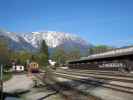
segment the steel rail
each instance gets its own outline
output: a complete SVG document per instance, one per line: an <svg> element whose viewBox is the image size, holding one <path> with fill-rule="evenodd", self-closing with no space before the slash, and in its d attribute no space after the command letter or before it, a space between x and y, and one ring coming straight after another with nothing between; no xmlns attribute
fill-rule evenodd
<svg viewBox="0 0 133 100"><path fill-rule="evenodd" d="M100 82L101 85L98 85L99 86L112 89L115 90L128 93L133 94L133 88L124 86L117 85L108 83L102 83ZM66 74L56 73L53 73L58 77L60 77L72 80L76 80L82 83L84 83L92 85L96 85L95 83L87 82L86 82L83 80L81 79L87 79L81 76L82 77L77 76L79 77L72 75L68 74L70 75ZM91 79L92 79L92 78L91 77ZM97 80L97 82L98 82L98 81Z"/></svg>

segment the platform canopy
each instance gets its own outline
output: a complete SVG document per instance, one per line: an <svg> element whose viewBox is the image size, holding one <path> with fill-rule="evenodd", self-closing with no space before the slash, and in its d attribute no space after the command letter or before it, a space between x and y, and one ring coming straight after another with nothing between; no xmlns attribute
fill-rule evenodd
<svg viewBox="0 0 133 100"><path fill-rule="evenodd" d="M113 57L117 57L122 56L133 55L133 46L129 46L131 47L119 48L109 51L102 53L90 55L87 57L82 57L82 58L77 60L69 61L67 62L74 62L79 61L90 60L99 59Z"/></svg>

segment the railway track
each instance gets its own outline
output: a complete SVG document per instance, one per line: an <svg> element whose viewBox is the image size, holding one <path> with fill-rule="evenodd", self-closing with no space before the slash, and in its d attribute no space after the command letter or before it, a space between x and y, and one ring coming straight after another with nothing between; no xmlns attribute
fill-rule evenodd
<svg viewBox="0 0 133 100"><path fill-rule="evenodd" d="M44 77L42 76L44 76L43 72L42 72L38 74L34 74L34 76L46 84L52 88L50 89L52 89L63 96L64 98L62 99L67 100L88 100L90 97L90 100L102 100L98 98L91 95L85 95L78 93L80 92L74 89L70 86L67 85L66 87L66 84L64 85L59 84L54 85L52 82L52 84L48 82L46 82L46 79L44 82ZM69 88L67 91L61 88ZM54 80L55 84L57 82L58 83L58 81L56 80Z"/></svg>
<svg viewBox="0 0 133 100"><path fill-rule="evenodd" d="M133 83L133 74L129 74L116 72L95 72L97 71L93 72L94 71L91 72L90 70L86 71L80 71L74 70L76 71L72 70L59 70L58 72L58 70L55 72L60 73L69 74L74 75L86 77L91 77L99 79L103 79L106 80L104 79L109 80L113 80L126 82L124 81L128 82L126 81Z"/></svg>
<svg viewBox="0 0 133 100"><path fill-rule="evenodd" d="M61 71L57 70L55 73L53 70L54 75L58 77L66 78L67 79L79 81L79 82L91 85L97 86L101 86L105 88L109 88L114 90L123 92L133 94L133 79L132 74L130 74L122 75L122 73L108 72L108 73L105 71L97 72L93 70L94 71L77 71L72 70L68 69L70 70L59 70Z"/></svg>
<svg viewBox="0 0 133 100"><path fill-rule="evenodd" d="M62 69L56 70L59 72L65 72L63 71L72 72L82 73L91 74L95 74L100 75L98 74L103 75L116 76L130 77L133 78L133 74L129 73L127 73L116 71L108 71L94 70L84 70L70 69L64 69L66 70Z"/></svg>
<svg viewBox="0 0 133 100"><path fill-rule="evenodd" d="M133 74L130 74L126 73L126 74L109 71L105 71L87 70L78 70L64 69L66 70L59 69L61 70L57 69L56 71L51 69L48 71L50 72L49 75L52 75L54 79L55 83L62 82L60 83L65 83L63 86L66 85L70 86L71 89L72 87L72 91L67 91L67 93L63 93L62 90L60 92L60 94L64 95L66 97L70 97L73 93L74 91L78 91L78 92L77 96L82 94L79 93L88 94L89 94L93 96L101 99L104 100L133 100L133 84L132 80L133 78L132 76ZM43 72L40 73L35 75L38 78L43 81L44 81ZM94 77L90 75L95 75L96 73L96 76ZM61 88L62 86L61 84L61 87L57 89L61 89ZM72 99L67 99L70 100L74 100ZM101 75L101 76L99 75L100 73ZM107 77L102 77L105 76ZM108 99L107 98L108 96Z"/></svg>

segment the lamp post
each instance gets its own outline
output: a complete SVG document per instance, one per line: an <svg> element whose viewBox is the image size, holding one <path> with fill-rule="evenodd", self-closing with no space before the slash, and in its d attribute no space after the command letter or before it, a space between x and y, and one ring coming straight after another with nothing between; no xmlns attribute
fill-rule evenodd
<svg viewBox="0 0 133 100"><path fill-rule="evenodd" d="M3 100L3 65L1 63L0 72L0 89L1 95L0 96L0 100Z"/></svg>

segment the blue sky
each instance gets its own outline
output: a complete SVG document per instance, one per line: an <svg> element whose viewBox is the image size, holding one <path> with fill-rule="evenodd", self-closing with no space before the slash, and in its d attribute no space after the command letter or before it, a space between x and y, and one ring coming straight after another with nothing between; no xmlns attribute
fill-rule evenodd
<svg viewBox="0 0 133 100"><path fill-rule="evenodd" d="M104 44L113 46L117 46L132 45L133 43L133 0L0 0L0 28L4 29L8 31L17 32L22 32L43 31L55 31L68 32L76 34L80 36L89 42L90 42L97 45L100 44Z"/></svg>

